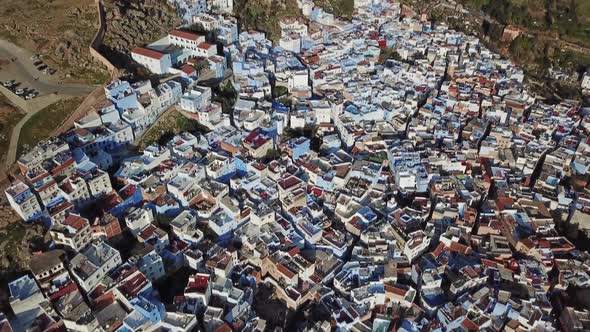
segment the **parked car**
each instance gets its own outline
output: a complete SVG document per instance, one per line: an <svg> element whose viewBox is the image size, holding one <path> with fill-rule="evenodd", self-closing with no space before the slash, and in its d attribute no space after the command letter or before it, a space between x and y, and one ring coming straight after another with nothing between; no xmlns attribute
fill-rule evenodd
<svg viewBox="0 0 590 332"><path fill-rule="evenodd" d="M37 67L38 70L41 71L45 70L47 67L48 69L47 65L43 64L43 65Z"/></svg>
<svg viewBox="0 0 590 332"><path fill-rule="evenodd" d="M20 96L24 94L25 92L26 91L22 88L20 88L16 90L15 93Z"/></svg>

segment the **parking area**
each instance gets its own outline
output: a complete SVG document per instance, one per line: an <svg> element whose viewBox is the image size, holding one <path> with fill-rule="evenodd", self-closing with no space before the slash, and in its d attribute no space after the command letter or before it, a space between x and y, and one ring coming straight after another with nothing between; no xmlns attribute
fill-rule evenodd
<svg viewBox="0 0 590 332"><path fill-rule="evenodd" d="M40 55L35 54L31 56L29 60L32 62L32 66L37 70L38 76L32 78L33 83L25 82L21 82L16 79L9 79L0 82L3 86L19 97L25 100L30 100L40 95L40 92L34 86L34 82L37 82L42 75L53 76L56 72L56 70L48 66L42 59ZM9 59L10 62L7 67L10 67L10 63L16 62L18 60L16 56ZM11 71L7 70L6 75L0 75L3 76L8 76ZM30 76L26 77L30 79Z"/></svg>
<svg viewBox="0 0 590 332"><path fill-rule="evenodd" d="M46 95L73 96L82 96L87 94L95 88L84 84L65 84L59 80L59 73L40 56L18 47L5 41L0 40L0 83L4 83L16 85L13 92L15 95L18 89L28 89L29 95L33 98ZM23 91L24 99L28 95ZM35 91L38 95L30 94Z"/></svg>
<svg viewBox="0 0 590 332"><path fill-rule="evenodd" d="M40 73L51 76L55 74L56 70L52 68L51 68L46 64L43 61L40 56L41 55L34 55L29 59L34 62L33 63L33 64Z"/></svg>
<svg viewBox="0 0 590 332"><path fill-rule="evenodd" d="M38 96L39 92L35 89L30 87L24 87L21 83L14 80L7 80L2 82L2 85L16 95L21 98L25 100L30 100Z"/></svg>

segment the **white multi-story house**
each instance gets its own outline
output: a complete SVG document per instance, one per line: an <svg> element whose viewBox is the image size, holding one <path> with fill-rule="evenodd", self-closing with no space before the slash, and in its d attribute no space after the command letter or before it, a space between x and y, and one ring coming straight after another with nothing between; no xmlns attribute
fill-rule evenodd
<svg viewBox="0 0 590 332"><path fill-rule="evenodd" d="M180 104L182 110L192 113L196 113L206 108L211 102L211 95L212 97L211 88L197 86L184 93L185 94L181 97Z"/></svg>
<svg viewBox="0 0 590 332"><path fill-rule="evenodd" d="M590 73L586 72L583 76L582 80L581 85L582 90L586 91L590 90Z"/></svg>
<svg viewBox="0 0 590 332"><path fill-rule="evenodd" d="M235 172L236 168L235 164L231 158L221 155L214 152L210 154L207 161L206 174L211 178L216 179L228 174Z"/></svg>
<svg viewBox="0 0 590 332"><path fill-rule="evenodd" d="M154 219L152 210L142 207L138 208L134 208L129 212L125 218L125 222L131 233L135 236L140 233L140 231L152 223Z"/></svg>
<svg viewBox="0 0 590 332"><path fill-rule="evenodd" d="M170 44L180 47L196 55L198 45L205 42L205 36L175 29L168 33L168 40Z"/></svg>
<svg viewBox="0 0 590 332"><path fill-rule="evenodd" d="M182 95L182 88L181 84L173 80L169 80L157 86L157 93L159 101L159 104L162 110L163 110L179 102Z"/></svg>
<svg viewBox="0 0 590 332"><path fill-rule="evenodd" d="M283 37L279 40L279 46L283 48L288 51L289 51L296 53L300 53L301 51L301 38L299 35L295 34L291 34Z"/></svg>
<svg viewBox="0 0 590 332"><path fill-rule="evenodd" d="M96 287L107 274L122 262L119 252L103 241L91 243L82 251L75 256L70 262L70 268L72 276L77 280L79 285L88 293L95 289Z"/></svg>
<svg viewBox="0 0 590 332"><path fill-rule="evenodd" d="M141 256L130 259L136 262L134 263L142 273L152 282L156 281L165 276L165 270L163 260L153 247L149 246L148 245L149 251L141 253Z"/></svg>
<svg viewBox="0 0 590 332"><path fill-rule="evenodd" d="M111 184L110 179L108 173L97 168L92 171L86 174L85 178L87 182L90 192L91 196L96 197L100 196L104 194L109 193L113 190Z"/></svg>
<svg viewBox="0 0 590 332"><path fill-rule="evenodd" d="M22 314L26 314L26 313L36 309L39 305L47 300L39 288L34 279L26 275L25 275L8 284L10 295L9 301L13 312L17 317Z"/></svg>
<svg viewBox="0 0 590 332"><path fill-rule="evenodd" d="M195 55L199 57L204 57L206 58L212 56L217 55L217 45L205 42L204 42L197 44L197 48L195 51Z"/></svg>
<svg viewBox="0 0 590 332"><path fill-rule="evenodd" d="M42 253L33 255L29 264L32 273L35 279L42 289L50 289L53 279L60 278L62 274L67 274L66 268L64 262L67 257L65 251L60 249L55 249Z"/></svg>
<svg viewBox="0 0 590 332"><path fill-rule="evenodd" d="M196 275L190 276L184 291L184 296L196 300L198 306L207 306L212 292L212 285L209 274L198 273Z"/></svg>
<svg viewBox="0 0 590 332"><path fill-rule="evenodd" d="M64 193L66 200L76 205L84 205L89 201L90 195L86 181L81 177L76 174L66 179L61 185L60 188Z"/></svg>
<svg viewBox="0 0 590 332"><path fill-rule="evenodd" d="M204 30L208 31L212 31L218 28L218 26L219 22L217 17L212 15L208 13L200 13L200 14L193 16L193 23L199 25L201 25Z"/></svg>
<svg viewBox="0 0 590 332"><path fill-rule="evenodd" d="M175 3L178 12L183 19L184 23L189 23L192 21L192 17L199 14L207 11L207 0L168 0Z"/></svg>
<svg viewBox="0 0 590 332"><path fill-rule="evenodd" d="M300 20L295 18L291 18L289 19L285 19L278 23L281 29L281 37L285 37L293 34L297 34L301 37L306 37L308 34L308 28L307 24Z"/></svg>
<svg viewBox="0 0 590 332"><path fill-rule="evenodd" d="M232 17L221 17L218 24L217 31L217 37L218 41L225 45L230 45L236 43L238 40L239 35L238 34L238 25L236 20Z"/></svg>
<svg viewBox="0 0 590 332"><path fill-rule="evenodd" d="M145 67L151 72L155 74L164 74L169 72L172 67L172 63L171 56L168 54L159 52L151 49L141 47L137 47L132 50L131 55L132 59L141 65Z"/></svg>
<svg viewBox="0 0 590 332"><path fill-rule="evenodd" d="M70 213L63 222L53 225L50 231L51 236L55 243L69 248L76 252L78 252L88 245L91 241L92 237L89 221L87 219L75 214Z"/></svg>
<svg viewBox="0 0 590 332"><path fill-rule="evenodd" d="M233 14L233 0L208 0L208 6L210 11L223 13L232 14Z"/></svg>
<svg viewBox="0 0 590 332"><path fill-rule="evenodd" d="M195 244L201 241L204 235L202 231L197 228L197 216L194 212L185 210L176 217L170 224L172 230L176 236L187 242Z"/></svg>
<svg viewBox="0 0 590 332"><path fill-rule="evenodd" d="M16 180L5 192L6 196L10 205L24 221L30 221L34 220L42 216L43 210L37 198L32 191L26 184L19 180Z"/></svg>
<svg viewBox="0 0 590 332"><path fill-rule="evenodd" d="M423 231L419 230L408 234L409 238L406 243L404 247L403 253L408 259L411 262L425 251L429 247L430 243L430 239Z"/></svg>

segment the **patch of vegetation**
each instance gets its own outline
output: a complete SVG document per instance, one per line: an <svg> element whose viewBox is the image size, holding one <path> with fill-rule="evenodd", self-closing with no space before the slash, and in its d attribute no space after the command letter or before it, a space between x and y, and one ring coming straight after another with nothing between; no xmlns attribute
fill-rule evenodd
<svg viewBox="0 0 590 332"><path fill-rule="evenodd" d="M518 59L521 64L529 64L542 62L544 58L544 50L538 43L538 41L530 37L524 36L520 36L514 40L509 49L512 56L516 59Z"/></svg>
<svg viewBox="0 0 590 332"><path fill-rule="evenodd" d="M24 113L19 110L18 108L11 104L7 98L4 95L0 94L0 160L3 160L7 154L11 136L13 129L20 120L24 117Z"/></svg>
<svg viewBox="0 0 590 332"><path fill-rule="evenodd" d="M314 3L327 12L346 19L351 19L354 12L354 0L319 0Z"/></svg>
<svg viewBox="0 0 590 332"><path fill-rule="evenodd" d="M237 0L234 4L234 14L238 17L242 31L252 29L266 32L267 38L276 44L281 36L279 22L289 17L301 16L301 11L297 5L296 0Z"/></svg>
<svg viewBox="0 0 590 332"><path fill-rule="evenodd" d="M227 81L225 85L221 86L217 86L212 89L213 95L212 101L221 103L222 107L223 114L230 114L232 111L238 95L230 81Z"/></svg>
<svg viewBox="0 0 590 332"><path fill-rule="evenodd" d="M310 149L314 151L319 152L319 148L320 148L323 142L322 138L317 134L317 127L308 127L304 128L297 128L299 129L286 128L282 136L281 137L281 141L285 141L289 140L293 138L304 137L308 138L310 141Z"/></svg>
<svg viewBox="0 0 590 332"><path fill-rule="evenodd" d="M563 71L573 79L590 68L590 58L585 47L590 46L590 1L582 0L554 0L548 1L526 0L461 0L460 3L473 10L482 12L494 20L484 19L479 31L468 28L463 21L469 18L453 15L443 15L443 19L454 29L479 36L485 46L494 52L504 54L524 69L527 78L534 86L535 91L547 98L567 98L582 99L578 83L573 80L555 82L549 78L550 69ZM511 42L502 40L503 31L508 24L522 29L523 34Z"/></svg>
<svg viewBox="0 0 590 332"><path fill-rule="evenodd" d="M386 60L391 59L401 62L403 61L403 60L400 55L395 49L391 48L382 48L379 57L378 63L381 64L385 63Z"/></svg>
<svg viewBox="0 0 590 332"><path fill-rule="evenodd" d="M201 133L203 134L209 132L208 128L202 125L197 121L186 117L175 109L173 109L164 113L142 136L139 142L139 148L142 149L152 144L157 143L163 145L167 143L171 138L180 133L185 131L193 133Z"/></svg>
<svg viewBox="0 0 590 332"><path fill-rule="evenodd" d="M24 222L16 222L9 225L0 232L2 234L4 255L8 257L14 257L18 255L18 251L22 249L22 242L25 236L26 232L26 227Z"/></svg>
<svg viewBox="0 0 590 332"><path fill-rule="evenodd" d="M553 0L549 1L529 0L464 0L463 3L471 8L482 11L503 24L507 24L516 25L537 32L557 33L562 39L586 45L590 45L590 2L586 0Z"/></svg>
<svg viewBox="0 0 590 332"><path fill-rule="evenodd" d="M43 238L44 230L40 224L28 223L23 222L13 213L7 214L3 211L0 219L3 223L3 227L0 230L0 284L5 285L28 272L28 263L31 257L31 247L34 251L40 248L33 248L36 244L44 242ZM6 292L7 288L3 287L0 290L0 310L3 312L10 312L9 297L10 295ZM4 208L9 210L9 207Z"/></svg>
<svg viewBox="0 0 590 332"><path fill-rule="evenodd" d="M570 50L560 51L562 50L556 50L551 58L553 63L560 68L568 69L582 74L590 69L590 54L587 54Z"/></svg>
<svg viewBox="0 0 590 332"><path fill-rule="evenodd" d="M277 149L269 149L265 155L263 159L266 162L268 162L279 159L281 155L281 151Z"/></svg>
<svg viewBox="0 0 590 332"><path fill-rule="evenodd" d="M271 91L272 97L273 99L282 97L283 96L288 94L288 88L283 86L277 86L275 85L272 89L272 93Z"/></svg>
<svg viewBox="0 0 590 332"><path fill-rule="evenodd" d="M73 113L82 102L84 98L78 97L79 98L74 98L62 100L50 105L33 115L23 126L20 133L17 151L17 157L23 154L40 141L48 138L52 133L56 129Z"/></svg>
<svg viewBox="0 0 590 332"><path fill-rule="evenodd" d="M375 154L371 154L368 158L368 162L369 161L380 164L384 161L388 159L387 153L383 151L381 151Z"/></svg>

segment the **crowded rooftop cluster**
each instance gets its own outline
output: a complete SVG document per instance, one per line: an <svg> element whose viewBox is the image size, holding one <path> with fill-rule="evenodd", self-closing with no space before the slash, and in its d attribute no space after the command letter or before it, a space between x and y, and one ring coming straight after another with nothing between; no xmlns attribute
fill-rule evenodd
<svg viewBox="0 0 590 332"><path fill-rule="evenodd" d="M549 105L528 90L523 70L488 49L478 39L428 21L397 0L355 0L353 20L340 19L316 6L311 0L297 0L302 16L280 21L281 39L273 44L262 31L239 31L237 18L231 17L232 1L175 0L185 23L156 42L130 50L133 59L155 74L171 76L162 82L114 80L104 87L106 100L94 105L69 131L40 143L18 159L19 173L4 194L24 222L44 224L51 237L46 251L34 254L28 274L9 282L10 312L1 324L12 331L290 331L590 331L587 296L590 285L590 183L590 120L580 102L568 100ZM137 144L167 109L172 109L200 124L199 130L182 131L137 150ZM218 98L220 86L234 91L235 98L228 109ZM184 28L195 23L213 34L199 35Z"/></svg>

